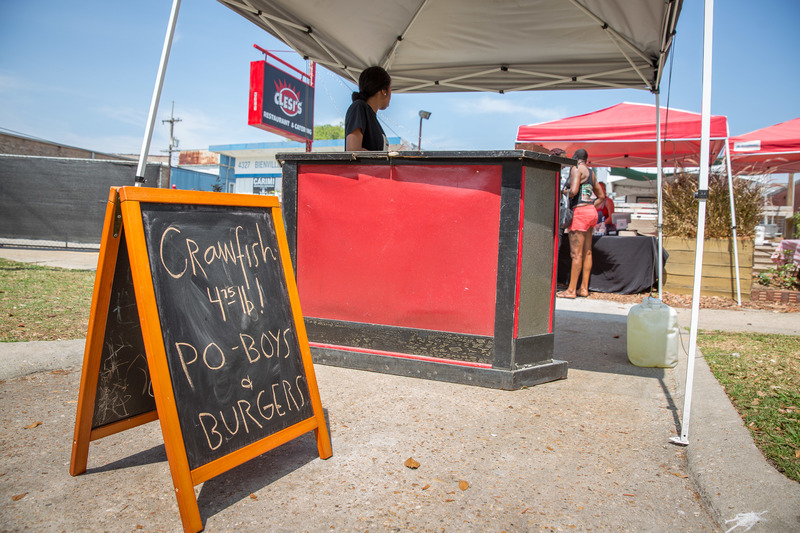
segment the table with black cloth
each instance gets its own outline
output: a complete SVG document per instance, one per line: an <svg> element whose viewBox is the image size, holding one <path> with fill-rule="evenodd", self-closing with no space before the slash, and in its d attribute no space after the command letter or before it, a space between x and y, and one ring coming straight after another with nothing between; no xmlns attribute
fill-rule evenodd
<svg viewBox="0 0 800 533"><path fill-rule="evenodd" d="M609 236L593 236L592 252L593 264L589 284L589 291L623 294L634 294L648 291L658 282L657 255L657 238L649 236ZM558 283L565 284L569 282L571 263L568 234L563 234L559 250L557 276ZM668 256L667 251L663 250L663 261L665 265Z"/></svg>

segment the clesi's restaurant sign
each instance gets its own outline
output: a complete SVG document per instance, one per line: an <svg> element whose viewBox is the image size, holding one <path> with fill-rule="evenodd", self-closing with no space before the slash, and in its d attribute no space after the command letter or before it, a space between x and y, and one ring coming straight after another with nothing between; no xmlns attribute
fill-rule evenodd
<svg viewBox="0 0 800 533"><path fill-rule="evenodd" d="M269 64L263 61L250 62L250 86L248 124L300 142L313 139L313 119L314 89L307 84Z"/></svg>

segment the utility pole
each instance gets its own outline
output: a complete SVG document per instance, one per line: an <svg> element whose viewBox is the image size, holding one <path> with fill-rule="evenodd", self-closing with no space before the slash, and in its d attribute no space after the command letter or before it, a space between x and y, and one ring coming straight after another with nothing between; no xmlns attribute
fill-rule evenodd
<svg viewBox="0 0 800 533"><path fill-rule="evenodd" d="M174 101L172 101L172 105L170 119L166 119L162 120L162 124L166 123L170 123L170 142L168 152L169 156L168 163L168 170L169 168L168 177L169 183L168 181L167 187L171 186L171 170L172 154L175 148L177 148L179 144L179 140L174 137L174 126L176 122L180 122L182 119L174 117Z"/></svg>

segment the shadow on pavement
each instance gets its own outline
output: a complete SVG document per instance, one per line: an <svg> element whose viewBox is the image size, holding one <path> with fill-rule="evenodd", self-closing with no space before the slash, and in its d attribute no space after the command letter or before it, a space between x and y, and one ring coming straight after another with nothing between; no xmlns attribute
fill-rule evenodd
<svg viewBox="0 0 800 533"><path fill-rule="evenodd" d="M676 433L680 433L680 418L676 402L667 380L677 369L641 367L632 364L627 357L627 316L621 315L561 310L557 312L554 329L555 339L555 351L554 358L565 360L569 363L569 371L577 370L653 379L658 381L671 413ZM585 349L589 345L593 349Z"/></svg>
<svg viewBox="0 0 800 533"><path fill-rule="evenodd" d="M123 458L98 467L88 468L85 473L87 475L97 474L110 471L139 467L145 465L165 462L167 458L164 445L162 444L132 454Z"/></svg>
<svg viewBox="0 0 800 533"><path fill-rule="evenodd" d="M319 458L314 432L310 432L203 483L197 499L203 522L222 511L250 497L260 490L270 485Z"/></svg>

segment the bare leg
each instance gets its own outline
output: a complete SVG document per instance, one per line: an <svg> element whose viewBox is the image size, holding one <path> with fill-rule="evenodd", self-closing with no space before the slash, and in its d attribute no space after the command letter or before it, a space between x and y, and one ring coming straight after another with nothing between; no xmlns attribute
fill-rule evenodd
<svg viewBox="0 0 800 533"><path fill-rule="evenodd" d="M584 233L584 239L582 251L583 258L582 265L582 270L581 287L578 293L579 296L585 297L589 295L588 285L593 263L592 252L592 229Z"/></svg>
<svg viewBox="0 0 800 533"><path fill-rule="evenodd" d="M571 264L570 277L568 289L558 295L566 298L575 298L577 285L581 270L583 259L583 252L585 237L585 232L570 231L568 234L570 246Z"/></svg>

